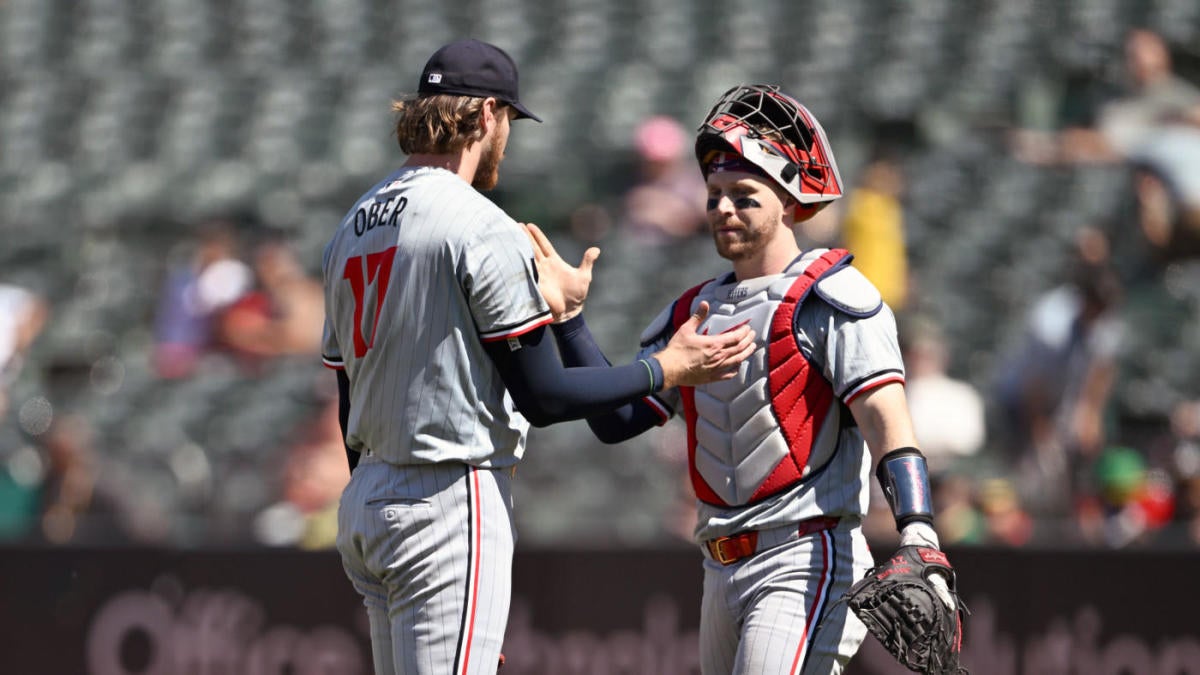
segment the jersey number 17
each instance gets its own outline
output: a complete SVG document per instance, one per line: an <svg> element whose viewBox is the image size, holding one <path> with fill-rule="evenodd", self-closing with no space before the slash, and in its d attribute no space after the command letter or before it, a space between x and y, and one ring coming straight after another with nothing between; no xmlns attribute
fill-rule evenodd
<svg viewBox="0 0 1200 675"><path fill-rule="evenodd" d="M362 256L357 256L347 259L342 278L350 282L355 301L353 324L353 336L355 358L362 358L373 345L377 326L387 292L393 261L397 250L395 246L382 251ZM364 337L363 320L366 290L370 284L376 285L378 289L369 335Z"/></svg>

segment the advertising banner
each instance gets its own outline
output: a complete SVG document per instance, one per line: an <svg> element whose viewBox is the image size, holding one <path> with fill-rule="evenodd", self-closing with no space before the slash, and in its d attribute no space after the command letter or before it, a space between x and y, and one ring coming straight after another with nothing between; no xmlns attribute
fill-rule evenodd
<svg viewBox="0 0 1200 675"><path fill-rule="evenodd" d="M0 549L0 673L31 675L368 674L372 670L365 611L344 576L336 554L274 550L210 551ZM949 552L959 571L964 598L972 612L967 625L964 661L974 675L1112 674L1200 674L1200 622L1194 616L1200 589L1193 577L1200 555L1189 553L1059 552L965 549ZM686 550L521 551L515 560L513 605L504 650L507 662L500 675L684 675L698 672L697 633L702 559L696 551ZM847 671L852 675L903 674L871 637Z"/></svg>

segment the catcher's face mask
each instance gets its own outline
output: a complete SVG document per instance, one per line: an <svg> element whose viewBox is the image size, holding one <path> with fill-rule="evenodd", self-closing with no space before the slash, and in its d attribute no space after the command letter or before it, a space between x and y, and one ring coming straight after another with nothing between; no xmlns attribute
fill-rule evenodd
<svg viewBox="0 0 1200 675"><path fill-rule="evenodd" d="M713 171L715 160L728 162L728 153L733 153L778 183L803 207L822 205L843 196L843 185L825 132L814 116L801 104L772 85L741 85L728 90L712 108L699 128L695 151L705 178Z"/></svg>

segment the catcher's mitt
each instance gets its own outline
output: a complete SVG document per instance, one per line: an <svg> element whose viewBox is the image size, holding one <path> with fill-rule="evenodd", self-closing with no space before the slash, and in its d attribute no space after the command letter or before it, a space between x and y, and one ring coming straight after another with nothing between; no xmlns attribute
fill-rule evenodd
<svg viewBox="0 0 1200 675"><path fill-rule="evenodd" d="M847 595L848 604L868 629L901 664L913 671L940 675L967 673L959 664L962 632L962 615L965 608L956 594L954 573L945 554L937 549L904 545L888 561L874 568L851 588ZM937 572L943 573L948 593L941 594L929 577Z"/></svg>

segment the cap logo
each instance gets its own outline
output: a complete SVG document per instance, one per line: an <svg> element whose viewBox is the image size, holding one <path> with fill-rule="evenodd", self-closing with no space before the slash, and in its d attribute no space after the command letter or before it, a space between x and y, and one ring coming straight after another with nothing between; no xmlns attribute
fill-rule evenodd
<svg viewBox="0 0 1200 675"><path fill-rule="evenodd" d="M418 96L443 95L480 98L493 97L510 105L518 112L518 117L526 117L541 121L521 104L518 97L518 78L516 66L511 57L498 47L478 40L467 39L449 43L436 51L425 64L418 80Z"/></svg>

